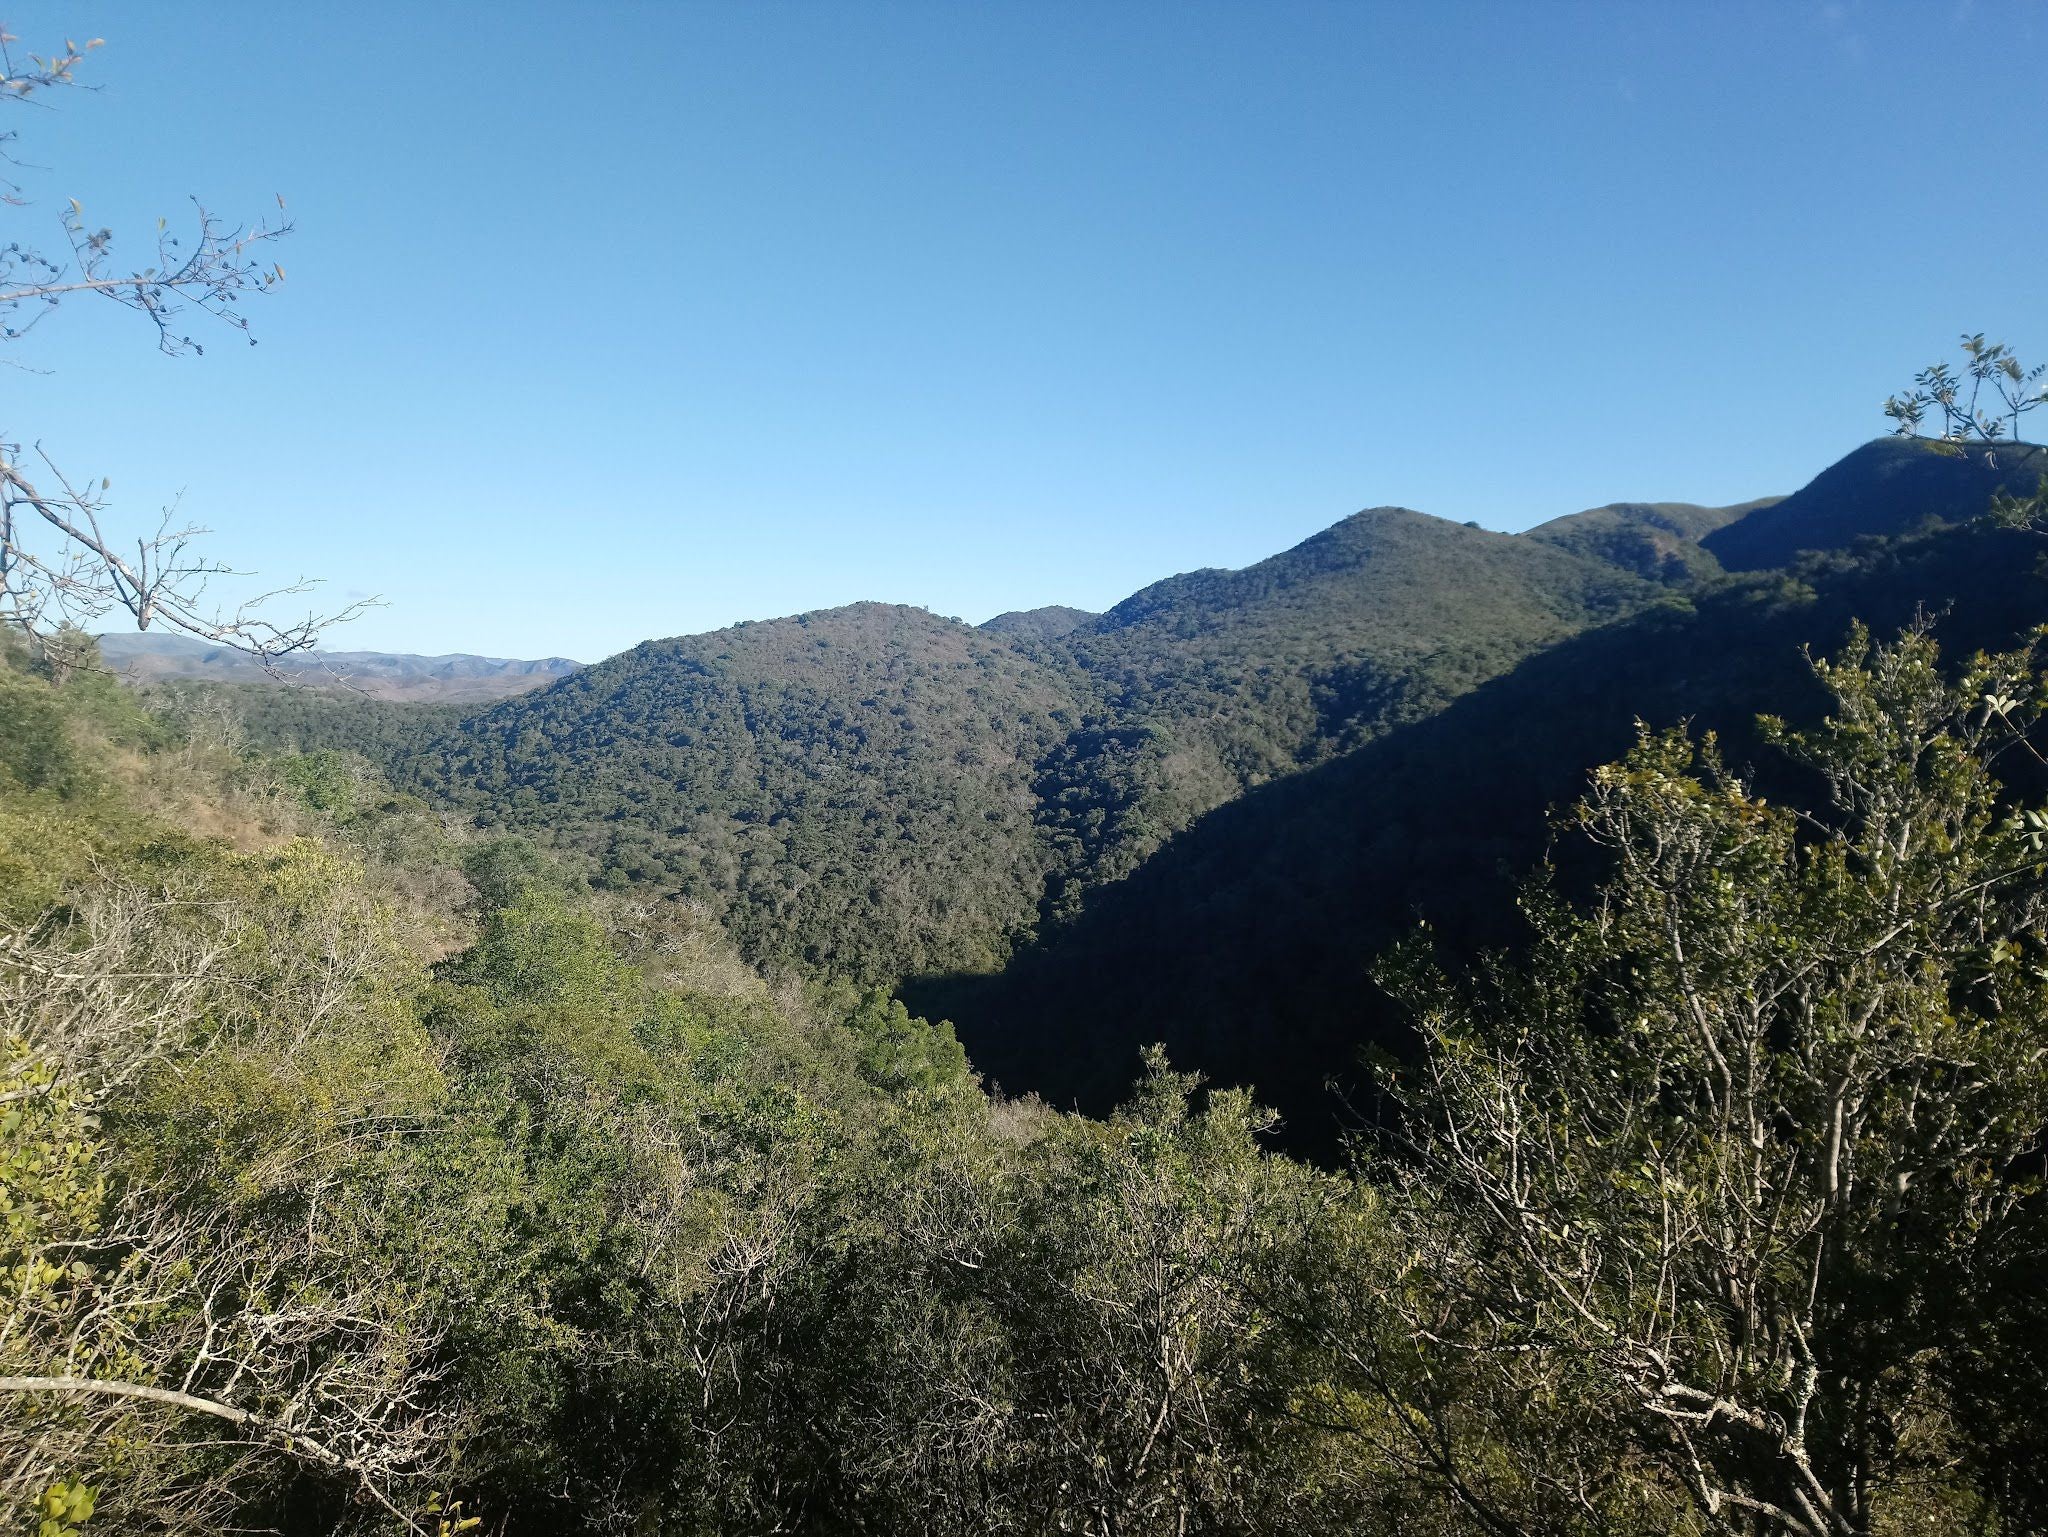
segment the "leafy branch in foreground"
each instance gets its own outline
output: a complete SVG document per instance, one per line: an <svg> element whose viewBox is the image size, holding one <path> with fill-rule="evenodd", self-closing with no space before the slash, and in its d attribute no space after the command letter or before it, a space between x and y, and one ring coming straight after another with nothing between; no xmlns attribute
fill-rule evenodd
<svg viewBox="0 0 2048 1537"><path fill-rule="evenodd" d="M1937 362L1916 374L1911 391L1887 399L1883 410L1895 423L1895 436L1920 436L1932 409L1942 417L1937 441L1955 446L1975 442L2019 441L2022 416L2048 403L2048 364L2027 369L2006 344L1987 342L1983 333L1973 333L1960 340L1965 359L1960 375L1949 364Z"/></svg>
<svg viewBox="0 0 2048 1537"><path fill-rule="evenodd" d="M107 481L76 483L36 446L42 468L31 475L22 446L0 425L0 621L22 630L60 667L66 660L62 631L120 610L144 631L156 624L269 660L313 646L326 626L355 617L367 604L353 604L338 613L282 623L267 622L257 612L267 600L308 591L307 582L293 583L223 611L206 599L210 579L238 574L192 549L205 530L166 515L155 531L129 540L105 526ZM87 224L82 203L71 198L60 220L62 247L16 238L0 249L0 342L17 343L70 296L99 295L147 317L166 356L203 352L203 346L173 323L189 307L246 335L250 325L239 305L282 284L284 269L265 255L270 244L291 233L288 221L227 224L195 201L196 228L182 236L159 218L152 261L136 268L115 261L113 231ZM45 93L77 85L77 68L100 42L66 43L61 53L17 58L14 38L0 32L0 101L16 109L42 104ZM0 180L0 200L20 217L27 205L18 183ZM0 136L0 155L14 144L12 131Z"/></svg>
<svg viewBox="0 0 2048 1537"><path fill-rule="evenodd" d="M2014 1481L2007 1453L1979 1445L1974 1389L1959 1373L2010 1306L1997 1257L2037 1214L2048 1097L2048 900L2041 814L2012 812L1992 771L2001 757L2025 753L2048 700L2038 646L1973 661L1954 684L1943 679L1934 644L1920 628L1881 646L1859 632L1841 660L1814 664L1836 710L1819 731L1773 736L1827 791L1815 815L1771 805L1685 732L1644 733L1628 759L1602 770L1569 823L1610 854L1616 869L1589 912L1577 912L1539 888L1528 904L1539 937L1531 963L1458 984L1412 952L1387 975L1418 1010L1430 1050L1403 1097L1415 1127L1388 1194L1429 1262L1388 1301L1417 1341L1420 1375L1476 1381L1478 1393L1539 1401L1588 1441L1604 1480L1666 1491L1671 1528L1792 1537L1861 1537L1978 1479ZM2032 1376L2011 1356L1984 1365L2004 1396ZM1584 1517L1605 1497L1590 1486L1571 1491ZM1407 1410L1448 1422L1454 1411L1407 1399ZM1531 1488L1559 1476L1531 1463ZM1486 1470L1454 1469L1476 1488Z"/></svg>
<svg viewBox="0 0 2048 1537"><path fill-rule="evenodd" d="M1895 422L1894 436L1919 437L1931 410L1940 413L1941 427L1931 444L1939 453L1960 454L1971 444L1981 445L1990 459L1998 445L2010 444L2024 450L2020 464L2042 459L2043 447L2024 445L2019 438L2024 415L2048 404L2048 363L2027 368L2006 344L1987 342L1983 333L1972 333L1960 340L1965 359L1960 376L1947 363L1934 363L1915 376L1913 390L1886 400L1883 412ZM2038 531L2048 526L2048 472L2044 472L2039 487L2029 497L2001 491L1994 495L1987 518L1994 525Z"/></svg>

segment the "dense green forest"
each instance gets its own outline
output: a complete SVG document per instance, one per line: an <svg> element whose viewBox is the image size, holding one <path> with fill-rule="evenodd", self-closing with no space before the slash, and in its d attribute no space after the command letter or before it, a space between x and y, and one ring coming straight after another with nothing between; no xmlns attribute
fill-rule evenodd
<svg viewBox="0 0 2048 1537"><path fill-rule="evenodd" d="M1838 648L1859 619L1892 630L1929 614L1934 633L1955 650L2005 646L2048 613L2048 564L2036 534L1962 526L1803 558L1790 569L1720 582L1560 643L1425 720L1300 775L1262 787L1203 818L1126 879L1093 892L1079 916L997 975L912 978L903 991L912 1008L953 1019L978 1066L1006 1085L1103 1110L1125 1090L1142 1046L1156 1040L1224 1082L1249 1083L1285 1114L1296 1145L1330 1150L1338 1132L1371 1112L1360 1048L1407 1049L1406 1011L1369 977L1373 958L1421 921L1462 955L1526 939L1518 883L1551 846L1550 810L1579 794L1591 769L1625 751L1634 720L1718 731L1733 762L1755 766L1773 791L1787 771L1762 753L1751 723L1759 711L1810 722L1826 705L1801 651Z"/></svg>
<svg viewBox="0 0 2048 1537"><path fill-rule="evenodd" d="M868 604L646 646L479 714L281 687L122 686L75 632L0 635L0 1502L41 1537L144 1532L417 1533L1441 1533L1448 1537L1883 1537L1931 1529L2008 1537L2048 1521L2041 1267L2048 1151L2048 491L2029 449L1955 450L1863 450L1795 497L1733 509L1620 503L1513 538L1390 510L1358 515L1268 563L1157 583L1104 615L1039 611L979 631L919 610ZM1789 505L1816 509L1787 564L1732 576L1709 544ZM1908 517L1903 484L1947 488ZM1869 473L1868 527L1842 519Z"/></svg>
<svg viewBox="0 0 2048 1537"><path fill-rule="evenodd" d="M865 604L638 647L546 691L470 715L280 689L173 695L236 718L258 746L343 750L482 831L530 836L595 885L688 904L718 920L749 962L779 976L894 988L914 1012L953 1020L980 1068L1008 1088L1103 1112L1127 1091L1148 1041L1280 1108L1290 1145L1331 1155L1339 1130L1366 1115L1359 1049L1402 1045L1401 1011L1366 978L1370 958L1421 919L1465 949L1519 938L1513 893L1546 844L1546 807L1571 799L1592 767L1621 751L1631 719L1713 725L1747 761L1746 721L1761 707L1797 716L1818 706L1799 648L1837 646L1857 618L1895 629L1924 608L1962 649L2005 644L2046 608L2030 534L1975 523L1994 495L2032 487L2035 449L2003 443L1951 455L1924 440L1886 439L1859 448L1792 495L1723 508L1620 502L1507 536L1395 509L1370 510L1244 571L1202 571L1154 583L1101 616L1063 607L1002 616L979 630L915 609Z"/></svg>
<svg viewBox="0 0 2048 1537"><path fill-rule="evenodd" d="M1758 730L1790 790L1765 796L1698 735L1641 730L1566 819L1580 862L1526 888L1523 957L1445 972L1426 941L1388 952L1374 975L1405 1010L1418 1046L1380 1076L1388 1134L1333 1170L1274 1153L1252 1095L1202 1087L1154 1051L1124 1103L1094 1120L986 1092L954 1037L874 990L765 984L699 907L587 886L572 868L391 788L346 753L265 754L220 741L206 713L154 714L90 667L57 677L17 645L0 657L0 1278L0 1500L45 1537L101 1531L634 1532L1551 1533L2033 1531L2048 1514L2041 1472L2040 1156L2047 1104L2044 826L2025 763L2048 695L2038 645L1961 664L1916 625L1880 645L1851 633L1793 721Z"/></svg>
<svg viewBox="0 0 2048 1537"><path fill-rule="evenodd" d="M263 745L349 747L413 792L546 842L589 880L704 904L758 965L887 984L918 973L997 971L1021 943L1075 915L1085 891L1130 873L1182 827L1254 786L1325 760L1432 710L1546 645L1652 601L1662 589L1617 563L1394 508L1353 516L1291 550L1240 572L1203 571L1155 583L1099 617L1065 609L1006 616L977 631L917 609L866 604L639 646L552 687L464 718L364 706L330 698L298 700L276 690L240 699L247 727Z"/></svg>
<svg viewBox="0 0 2048 1537"><path fill-rule="evenodd" d="M2048 377L1978 334L1883 406L1896 427L1791 494L1729 506L1619 501L1513 534L1375 507L1249 568L1174 575L1099 613L1053 605L968 624L873 602L642 644L597 665L320 649L372 596L299 615L307 581L247 595L171 508L138 535L112 515L111 487L0 431L0 1528L48 1537L768 1537L1410 1537L2024 1537L2048 1520L2048 452L2016 440ZM14 344L70 299L113 300L175 357L201 352L181 313L245 336L248 305L282 285L277 217L164 221L135 265L73 197L52 228L0 250L0 342ZM48 106L102 41L25 54L0 32L1 99ZM12 135L0 205L27 208Z"/></svg>

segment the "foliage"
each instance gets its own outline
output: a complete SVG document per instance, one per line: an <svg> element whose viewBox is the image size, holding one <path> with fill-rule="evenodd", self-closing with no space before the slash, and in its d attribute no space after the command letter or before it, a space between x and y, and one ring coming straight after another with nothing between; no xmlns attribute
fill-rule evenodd
<svg viewBox="0 0 2048 1537"><path fill-rule="evenodd" d="M2004 646L2048 613L2048 581L2031 538L1981 522L1808 559L1791 571L1739 577L1559 643L1434 715L1297 775L1255 789L1194 823L1121 881L1087 892L1077 918L989 978L929 979L901 990L912 1012L953 1020L975 1066L1006 1087L1103 1114L1123 1095L1145 1044L1156 1040L1221 1083L1250 1084L1283 1114L1283 1137L1298 1150L1335 1158L1341 1129L1376 1113L1373 1086L1354 1066L1364 1046L1406 1054L1415 1046L1405 1013L1370 979L1368 961L1426 918L1450 955L1527 942L1516 890L1552 840L1546 809L1576 799L1592 769L1628 751L1632 717L1661 729L1689 720L1719 733L1732 763L1755 765L1766 794L1782 802L1810 792L1812 784L1757 737L1752 718L1763 710L1810 728L1828 707L1799 651L1839 647L1859 616L1886 630L1908 625L1925 606L1951 654ZM1558 851L1561 880L1583 882L1589 861L1569 844Z"/></svg>
<svg viewBox="0 0 2048 1537"><path fill-rule="evenodd" d="M647 645L425 739L388 738L383 760L401 782L475 813L481 825L544 837L599 885L676 893L714 911L757 965L884 984L921 972L993 972L1022 940L1073 915L1087 889L1125 875L1195 817L1265 779L1295 771L1433 709L1539 646L1641 601L1650 589L1612 567L1545 546L1388 509L1362 515L1243 573L1199 573L1156 585L1099 619L1069 611L1012 617L981 632L913 610L871 604Z"/></svg>
<svg viewBox="0 0 2048 1537"><path fill-rule="evenodd" d="M1394 985L1419 1009L1430 1050L1417 1080L1398 1093L1416 1117L1411 1156L1393 1172L1393 1200L1440 1267L1398 1303L1420 1341L1480 1364L1482 1390L1551 1392L1597 1453L1573 1498L1592 1511L1618 1468L1725 1532L1867 1533L1929 1501L1957 1516L1971 1511L1969 1431L1943 1381L1962 1302L1981 1287L2003 1234L2032 1219L2048 1112L2043 814L2003 805L1993 764L2029 744L2048 697L2034 648L1975 660L1950 683L1926 634L1878 646L1859 633L1839 660L1815 664L1834 711L1815 732L1767 731L1826 786L1813 813L1768 803L1722 765L1712 741L1645 731L1628 759L1602 770L1571 822L1616 862L1587 913L1533 893L1533 960L1463 988L1420 960L1399 968ZM2022 1355L2005 1361L2015 1383L2030 1371Z"/></svg>
<svg viewBox="0 0 2048 1537"><path fill-rule="evenodd" d="M1895 432L1902 436L1918 436L1931 407L1939 412L1942 420L1938 440L1951 446L1971 442L2019 441L2022 416L2048 402L2048 364L2027 369L2006 344L1987 342L1983 332L1962 336L1963 371L1960 376L1946 363L1935 363L1916 375L1910 392L1887 399L1883 412L1896 423Z"/></svg>
<svg viewBox="0 0 2048 1537"><path fill-rule="evenodd" d="M2032 724L2042 691L2018 657L1946 683L1920 634L1824 667L1836 721L1777 738L1817 763L1785 798L1699 777L1685 740L1661 735L1602 777L1584 823L1623 864L1604 905L1539 902L1536 956L1460 988L1409 968L1439 1046L1410 1079L1412 1151L1338 1173L1271 1152L1273 1115L1148 1056L1128 1101L1095 1122L985 1092L952 1033L875 988L773 988L740 962L703 908L587 889L534 842L453 833L345 754L251 755L196 712L138 730L87 672L57 682L15 655L4 695L72 770L0 782L0 858L39 873L6 907L0 1141L0 1395L9 1518L71 1530L971 1533L1651 1533L1712 1528L1672 1449L1692 1445L1712 1492L1767 1502L1771 1462L1732 1411L1674 1432L1649 1410L1710 1379L1743 1414L1780 1416L1812 1351L1805 1457L1829 1498L1851 1467L1847 1523L2027 1529L2041 1492L2018 1449L2037 1437L2040 1207L2020 1160L2040 1133L2038 816L2015 815L1984 760ZM1520 1148L1570 1155L1524 1188L1553 1233L1600 1233L1597 1250L1539 1235L1524 1249L1478 1199L1499 1159L1463 1164L1436 1137L1503 1103L1519 1106ZM1681 1029L1692 966L1731 1031L1752 978L1787 978L1786 1008L1747 1029L1764 1119L1721 1137L1711 1056ZM1782 1193L1730 1312L1724 1229L1747 1179ZM1816 1171L1851 1066L1843 1196ZM1533 1283L1567 1259L1599 1330ZM1886 938L1890 892L1939 911ZM1643 1345L1675 1364L1668 1380L1642 1375ZM1873 1004L1859 1048L1841 1004Z"/></svg>

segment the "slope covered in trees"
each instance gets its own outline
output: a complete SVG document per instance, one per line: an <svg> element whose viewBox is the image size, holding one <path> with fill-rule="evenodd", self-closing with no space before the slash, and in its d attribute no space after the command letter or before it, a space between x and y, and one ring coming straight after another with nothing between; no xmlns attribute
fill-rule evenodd
<svg viewBox="0 0 2048 1537"><path fill-rule="evenodd" d="M539 837L592 879L703 903L760 965L871 982L999 971L1019 945L1053 938L1094 891L1139 871L1177 832L1245 793L1415 726L1476 686L1571 636L1720 580L1717 546L1768 519L1760 545L1824 548L1925 518L1899 510L1909 503L1946 517L1980 505L2000 482L1979 454L1939 455L1911 443L1860 448L1791 499L1714 509L1678 503L1613 503L1511 537L1391 508L1361 513L1245 571L1197 571L1151 585L1100 616L1056 608L1002 616L978 631L915 609L865 605L644 645L555 687L468 717L311 699L278 690L240 695L240 714L259 745L359 750L412 790L497 828Z"/></svg>
<svg viewBox="0 0 2048 1537"><path fill-rule="evenodd" d="M1914 437L1888 437L1869 442L1828 468L1802 489L1702 537L1701 542L1729 571L1751 571L1788 564L1802 552L1843 548L1864 537L1901 535L1934 523L1964 521L1981 516L1997 492L2031 495L2048 465L2041 447L2011 442L1945 445Z"/></svg>
<svg viewBox="0 0 2048 1537"><path fill-rule="evenodd" d="M1699 542L1706 536L1776 501L1775 497L1726 507L1707 507L1686 503L1617 503L1556 519L1526 531L1528 537L1619 566L1642 577L1676 586L1712 577L1721 567Z"/></svg>
<svg viewBox="0 0 2048 1537"><path fill-rule="evenodd" d="M1386 508L1361 514L1245 572L1199 572L1153 585L1101 617L1041 610L974 630L914 609L867 604L640 646L536 695L479 714L413 750L387 738L385 761L410 788L473 811L482 823L549 838L599 882L652 888L709 905L756 962L883 982L925 970L995 970L1019 940L1070 911L1083 889L1133 869L1175 830L1249 786L1319 760L1429 711L1540 646L1644 602L1655 589L1630 575L1545 545ZM269 740L290 723L271 709Z"/></svg>
<svg viewBox="0 0 2048 1537"><path fill-rule="evenodd" d="M0 1520L55 1537L237 1529L319 1534L1039 1533L1640 1537L1711 1529L1729 1508L1767 1537L1924 1530L2033 1531L2041 1520L2040 1198L2032 1174L2048 1115L2040 1054L2044 815L2031 788L1991 776L2037 728L2048 681L2028 650L1945 681L1927 640L1854 646L1811 686L1836 725L1786 740L1796 798L1762 797L1680 736L1646 737L1599 779L1575 818L1598 901L1544 905L1529 959L1461 980L1411 952L1380 972L1422 1029L1416 1070L1389 1081L1406 1139L1341 1174L1264 1151L1265 1114L1150 1060L1130 1101L1098 1122L984 1094L952 1037L874 992L771 990L688 908L589 891L527 844L470 837L331 754L266 757L196 740L87 670L61 681L4 647L0 652Z"/></svg>
<svg viewBox="0 0 2048 1537"><path fill-rule="evenodd" d="M1364 1117L1361 1048L1407 1049L1401 1010L1368 979L1371 960L1421 919L1463 954L1523 937L1515 894L1548 843L1547 811L1576 797L1589 770L1626 750L1632 721L1720 730L1733 763L1769 762L1748 727L1760 710L1808 721L1824 702L1800 652L1839 647L1856 620L1894 629L1926 611L1950 651L2009 645L2048 615L2048 579L2037 534L1967 527L1810 558L1794 569L1728 581L1558 644L1425 719L1304 774L1262 787L1204 817L1126 879L1091 893L1080 916L995 977L926 977L905 988L912 1008L953 1019L978 1066L1009 1088L1100 1109L1129 1083L1142 1045L1156 1040L1224 1082L1252 1083L1289 1118L1300 1145L1330 1148L1339 1122ZM1333 1076L1354 1101L1348 1113L1325 1085Z"/></svg>
<svg viewBox="0 0 2048 1537"><path fill-rule="evenodd" d="M755 960L875 981L910 966L995 967L1011 935L1029 925L1048 858L1033 829L1033 766L1078 720L1078 703L1062 682L1001 640L918 609L863 604L636 647L545 692L471 717L407 763L408 780L475 812L481 824L548 835L600 884L643 886L707 904Z"/></svg>

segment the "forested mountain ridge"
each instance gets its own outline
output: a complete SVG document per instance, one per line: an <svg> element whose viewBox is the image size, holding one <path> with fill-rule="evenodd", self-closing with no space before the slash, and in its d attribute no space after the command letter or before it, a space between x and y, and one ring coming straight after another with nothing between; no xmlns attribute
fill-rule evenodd
<svg viewBox="0 0 2048 1537"><path fill-rule="evenodd" d="M1722 569L1699 541L1715 531L1779 500L1773 497L1725 507L1708 507L1687 503L1616 503L1559 518L1526 531L1524 536L1554 544L1575 553L1606 561L1648 579L1676 586L1711 577Z"/></svg>
<svg viewBox="0 0 2048 1537"><path fill-rule="evenodd" d="M1047 605L1035 609L1008 611L986 621L978 627L982 630L1009 636L1049 639L1058 638L1101 617L1091 612L1062 605Z"/></svg>
<svg viewBox="0 0 2048 1537"><path fill-rule="evenodd" d="M53 1537L85 1531L888 1533L1658 1534L1705 1529L1731 1488L1758 1506L1796 1477L1825 1523L1778 1523L1778 1534L2041 1530L2041 1194L2048 1004L2046 508L1854 547L1672 593L1550 643L1446 704L1204 814L1118 882L1073 881L1074 911L995 975L934 979L1003 1085L1118 1109L1099 1120L985 1092L956 1036L873 988L775 985L750 971L717 921L792 968L845 972L897 944L972 941L1079 847L1134 848L1147 759L1231 715L1114 723L1079 656L888 605L861 605L650 645L447 731L408 733L430 710L301 693L300 732L337 733L359 709L421 778L504 785L510 813L575 838L642 838L680 803L722 808L735 861L702 903L591 889L479 801L450 817L334 750L269 756L237 742L217 689L157 689L148 714L100 671L0 645L0 1272L14 1278L0 1349L0 1501ZM1235 606L1228 574L1195 577L1106 638L1207 637L1216 681L1253 676L1293 637L1378 622L1344 610L1344 537L1268 569ZM1296 1147L1331 1152L1329 1077L1398 1135L1349 1167L1287 1157L1240 1078L1285 1106ZM1672 1401L1703 1406L1671 1466ZM718 851L711 822L655 852ZM1517 884L1556 832L1551 885ZM1370 1082L1349 1068L1367 1046L1393 1047ZM1154 1036L1215 1081L1173 1073Z"/></svg>
<svg viewBox="0 0 2048 1537"><path fill-rule="evenodd" d="M1843 548L1862 537L1904 535L1931 523L1960 522L1983 514L1995 494L2031 495L2048 469L2048 450L2027 443L1975 443L1965 449L1914 437L1886 437L1866 443L1826 469L1796 492L1702 536L1700 543L1732 572L1786 565L1803 552Z"/></svg>
<svg viewBox="0 0 2048 1537"><path fill-rule="evenodd" d="M1002 640L919 609L868 603L639 645L537 695L499 705L430 740L401 765L408 782L474 812L481 825L547 834L600 884L645 886L709 904L756 961L872 980L890 977L907 957L975 970L1000 964L1007 936L1029 924L1048 860L1032 829L1035 763L1078 722L1079 703L1057 677Z"/></svg>
<svg viewBox="0 0 2048 1537"><path fill-rule="evenodd" d="M1180 826L1241 792L1421 715L1541 646L1650 600L1657 588L1611 566L1537 543L1392 508L1355 516L1244 572L1198 572L1151 585L1103 616L1040 609L977 630L915 609L869 603L642 645L553 686L388 748L384 762L407 786L473 812L482 825L545 836L601 884L645 886L709 905L756 963L884 983L922 972L996 970L1019 942L1073 911L1082 890L1132 870ZM335 739L302 711L303 746Z"/></svg>
<svg viewBox="0 0 2048 1537"><path fill-rule="evenodd" d="M1629 610L1654 596L1653 588L1607 565L1527 540L1385 506L1355 514L1282 553L1238 571L1202 570L1152 583L1067 637L1059 651L1082 669L1109 709L1139 719L1198 724L1225 771L1246 786L1356 744L1395 720L1424 712L1542 645Z"/></svg>
<svg viewBox="0 0 2048 1537"><path fill-rule="evenodd" d="M1981 461L1879 442L1854 452L1793 498L1714 509L1683 503L1614 503L1509 536L1397 508L1367 509L1245 570L1200 570L1150 584L1101 615L1057 607L1003 614L977 630L918 609L866 604L645 644L550 687L467 718L251 695L259 740L298 747L357 747L409 787L497 827L541 837L593 881L700 901L721 918L757 965L889 984L910 976L989 973L1078 914L1089 891L1136 871L1182 828L1244 793L1401 730L1565 638L1725 578L1707 545L1774 517L1770 540L1822 547L1863 527L1843 510L1871 500L1891 527L1899 495L1933 487L1937 509L1962 510L1988 497Z"/></svg>
<svg viewBox="0 0 2048 1537"><path fill-rule="evenodd" d="M1773 1532L2039 1531L2044 1513L2039 1186L2030 1180L2047 1111L2038 786L1990 776L2006 742L2041 727L2048 681L2029 652L1944 680L1924 636L1847 648L1818 697L1845 729L1817 731L1798 807L1843 828L1814 858L1792 841L1789 803L1752 795L1676 736L1639 743L1576 809L1600 856L1598 901L1546 909L1532 958L1460 993L1412 954L1397 985L1432 1033L1396 1078L1404 1155L1321 1169L1272 1150L1269 1114L1150 1055L1129 1101L1100 1121L985 1093L953 1037L876 992L767 986L699 910L585 890L523 840L481 839L331 753L273 757L194 737L88 668L47 669L0 640L0 1379L0 1513L46 1537L245 1530L338 1537L649 1533L650 1537L1043 1533L1650 1537L1701 1530L1723 1488L1767 1491L1818 1463L1813 1503L1877 1516ZM1682 1387L1714 1401L1671 1473L1663 1393L1636 1368L1647 1330ZM1669 850L1704 860L1725 898L1663 926ZM1900 771L1904 816L1885 823L1815 786ZM1815 1151L1834 1118L1863 1112L1853 1182L1832 1183ZM1248 797L1289 796L1489 697L1485 688L1431 721ZM1352 857L1311 819L1288 818L1282 859ZM1738 1070L1722 1103L1755 1107L1727 1130L1694 1037ZM1687 1331L1643 1321L1628 1279L1646 1270ZM1836 1431L1816 1444L1768 1429L1787 1398ZM1680 1202L1752 1215L1712 1228L1670 1220ZM1895 1436L1875 1473L1830 1451ZM1827 1028L1836 999L1856 987L1857 1040ZM1944 926L1899 925L1900 903L1931 896ZM1983 732L1985 696L2009 699L2010 735ZM1502 1117L1567 1133L1501 1142ZM1490 1199L1510 1158L1518 1201Z"/></svg>
<svg viewBox="0 0 2048 1537"><path fill-rule="evenodd" d="M1332 1149L1338 1126L1366 1114L1362 1049L1411 1049L1404 1013L1370 978L1373 962L1421 920L1460 955L1527 938L1515 900L1550 840L1548 812L1582 792L1588 771L1626 751L1634 721L1718 730L1736 766L1757 765L1774 791L1784 770L1752 729L1759 711L1810 721L1825 701L1802 651L1835 651L1858 620L1886 633L1929 613L1949 654L2010 646L2048 618L2048 555L2038 534L1956 526L1804 558L1789 570L1730 578L1558 643L1425 718L1306 772L1258 788L1201 818L1121 882L1090 892L1076 918L993 977L925 977L903 989L912 1009L953 1020L976 1065L1009 1088L1098 1109L1124 1092L1143 1046L1155 1040L1224 1083L1250 1083L1288 1119L1296 1145Z"/></svg>

